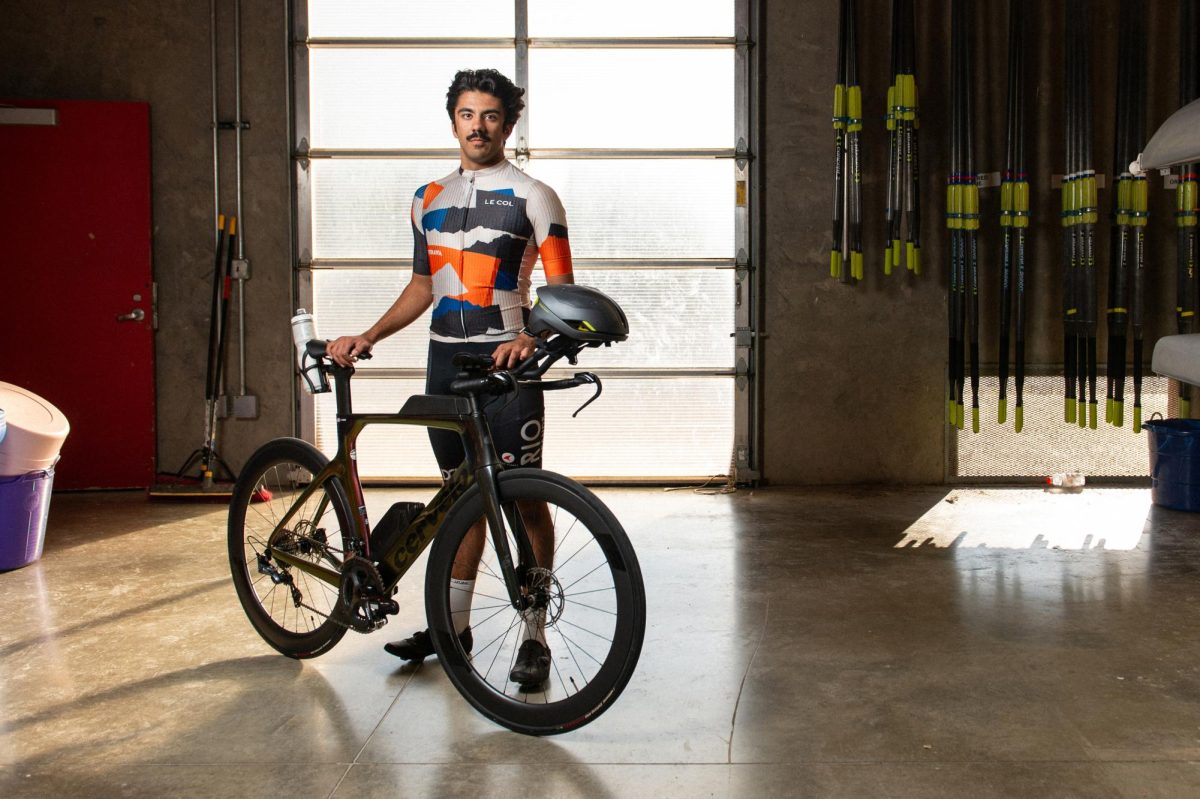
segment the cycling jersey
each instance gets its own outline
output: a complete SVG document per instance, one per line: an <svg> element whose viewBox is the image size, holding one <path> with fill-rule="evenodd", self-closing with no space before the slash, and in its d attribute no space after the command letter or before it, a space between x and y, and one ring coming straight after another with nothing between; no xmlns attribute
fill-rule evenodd
<svg viewBox="0 0 1200 799"><path fill-rule="evenodd" d="M433 304L431 339L445 342L497 342L513 339L523 326L529 304L530 274L539 254L547 276L571 275L572 265L564 210L555 192L507 161L475 172L460 168L444 178L425 185L415 193L412 209L414 240L413 273L432 277Z"/></svg>

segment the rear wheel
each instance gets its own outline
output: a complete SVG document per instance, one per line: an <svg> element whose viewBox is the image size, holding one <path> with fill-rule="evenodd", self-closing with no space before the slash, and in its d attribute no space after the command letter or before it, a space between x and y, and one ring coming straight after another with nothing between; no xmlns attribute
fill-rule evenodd
<svg viewBox="0 0 1200 799"><path fill-rule="evenodd" d="M299 439L278 439L261 447L245 465L235 487L228 520L228 547L232 576L239 600L255 629L274 648L292 658L312 658L327 651L343 637L347 628L337 621L339 588L277 559L275 553L286 553L340 573L351 535L349 505L339 484L330 480L300 502L301 495L329 460L314 447ZM300 504L285 526L280 523L296 503Z"/></svg>
<svg viewBox="0 0 1200 799"><path fill-rule="evenodd" d="M645 627L645 594L635 553L618 521L591 491L565 477L541 470L521 469L500 474L498 490L510 532L532 516L531 506L547 505L555 533L553 562L532 570L522 593L535 597L544 619L544 637L551 654L550 676L542 685L526 688L509 679L520 645L525 640L526 620L511 604L489 532L476 579L469 621L473 646L469 653L453 630L458 626L451 614L453 561L467 532L483 515L482 497L475 489L453 507L436 539L427 565L426 592L427 614L439 658L453 684L476 709L503 726L525 734L544 735L564 732L590 722L612 704L632 676L640 653Z"/></svg>

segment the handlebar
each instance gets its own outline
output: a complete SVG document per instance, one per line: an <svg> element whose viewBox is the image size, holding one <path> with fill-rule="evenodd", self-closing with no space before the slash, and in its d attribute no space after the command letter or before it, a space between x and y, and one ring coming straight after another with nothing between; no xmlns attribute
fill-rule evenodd
<svg viewBox="0 0 1200 799"><path fill-rule="evenodd" d="M565 358L572 364L576 364L578 352L590 345L570 340L561 335L539 342L533 354L509 370L491 371L496 363L491 356L461 352L454 355L451 363L463 370L463 376L451 383L450 390L459 395L501 395L523 388L545 391L561 390L586 385L596 385L596 393L576 411L576 415L599 397L602 391L601 379L592 372L578 372L573 377L544 382L540 379L556 361ZM305 344L305 351L322 373L333 373L338 370L348 370L351 374L354 367L341 367L328 361L327 341L313 339ZM361 360L368 360L373 356L368 352L361 352L356 357Z"/></svg>
<svg viewBox="0 0 1200 799"><path fill-rule="evenodd" d="M328 357L327 351L328 341L319 339L315 339L307 342L305 346L306 353L315 360L322 359ZM369 360L373 356L368 352L360 352L355 357L361 360Z"/></svg>
<svg viewBox="0 0 1200 799"><path fill-rule="evenodd" d="M461 353L454 355L453 364L463 369L466 374L451 384L450 390L458 395L502 395L524 388L542 391L554 391L588 385L596 386L595 394L574 412L575 417L602 394L602 383L598 376L590 372L578 372L573 377L550 381L539 380L554 363L565 357L572 364L577 363L576 356L587 345L571 341L560 335L539 343L533 354L512 369L479 374L494 367L494 361L490 356Z"/></svg>

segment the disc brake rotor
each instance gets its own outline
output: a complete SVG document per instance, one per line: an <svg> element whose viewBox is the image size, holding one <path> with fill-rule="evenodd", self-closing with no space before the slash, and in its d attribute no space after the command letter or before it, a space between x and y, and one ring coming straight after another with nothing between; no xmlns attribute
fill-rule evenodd
<svg viewBox="0 0 1200 799"><path fill-rule="evenodd" d="M536 567L529 570L529 593L533 598L533 607L544 608L546 615L546 623L551 625L557 622L561 616L565 607L565 597L563 587L552 571L547 569Z"/></svg>

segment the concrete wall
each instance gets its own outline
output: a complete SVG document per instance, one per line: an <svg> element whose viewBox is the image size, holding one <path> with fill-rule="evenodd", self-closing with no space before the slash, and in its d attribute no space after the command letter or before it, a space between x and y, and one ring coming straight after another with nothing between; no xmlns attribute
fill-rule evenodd
<svg viewBox="0 0 1200 799"><path fill-rule="evenodd" d="M210 4L180 0L100 0L83 4L64 0L6 1L0 26L0 96L27 98L145 101L151 108L154 275L159 287L157 338L158 470L173 471L204 441L205 370L213 257L213 168L211 126ZM240 222L252 278L246 285L247 391L259 397L259 419L226 421L220 428L219 450L235 471L261 441L292 431L289 311L290 299L286 49L283 2L246 0L242 4L243 115L253 126L243 136L244 219ZM223 0L220 11L222 120L234 118L232 1ZM223 133L222 208L234 214L233 133ZM239 390L237 347L227 366L230 394Z"/></svg>
<svg viewBox="0 0 1200 799"><path fill-rule="evenodd" d="M941 482L944 473L945 271L943 209L949 42L948 3L920 3L918 73L921 88L925 275L881 275L882 192L886 147L881 122L889 73L889 1L861 0L860 65L868 123L864 144L867 280L853 289L828 278L832 151L830 112L836 42L837 2L764 0L764 163L766 333L764 474L772 483ZM85 4L55 0L8 0L0 30L0 96L140 100L151 103L154 183L154 268L159 287L158 424L160 470L174 470L203 437L204 367L212 260L209 4L168 0L99 0ZM259 420L224 422L220 449L235 470L258 443L293 430L289 331L290 280L285 4L280 0L243 0L244 115L252 124L244 139L246 253L253 273L247 288L248 388L261 401ZM1040 5L1032 22L1030 127L1040 133L1029 145L1035 179L1035 308L1031 322L1032 362L1054 363L1061 349L1055 254L1058 250L1057 198L1045 178L1063 169L1059 136L1061 3ZM978 160L981 172L1001 170L1005 69L1005 3L979 3ZM1155 39L1151 128L1175 106L1175 28L1165 11L1150 3ZM1168 226L1159 221L1151 241L1152 256L1163 268L1151 278L1151 304L1161 312L1147 330L1148 340L1171 331L1173 251ZM1096 97L1112 97L1116 3L1097 5ZM222 0L222 119L232 118L231 1ZM1096 166L1111 172L1111 106L1096 102ZM232 134L225 134L224 207L233 213ZM1151 191L1155 218L1169 219L1169 194ZM983 238L985 269L994 270L997 239L992 232ZM997 191L984 193L984 213L996 214ZM994 344L986 337L983 360L994 361ZM994 316L985 306L984 331ZM237 357L230 365L236 389Z"/></svg>

